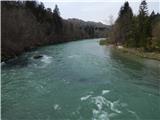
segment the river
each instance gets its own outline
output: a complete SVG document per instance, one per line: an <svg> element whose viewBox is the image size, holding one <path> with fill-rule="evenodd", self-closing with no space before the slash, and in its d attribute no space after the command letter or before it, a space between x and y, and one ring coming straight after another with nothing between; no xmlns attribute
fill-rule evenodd
<svg viewBox="0 0 160 120"><path fill-rule="evenodd" d="M2 65L1 75L2 109L2 119L5 120L160 120L160 62L152 60L140 58L133 55L129 55L123 54L116 50L108 46L99 46L99 39L89 39L91 40L86 40L66 43L62 44L43 47L30 52L25 53L17 58L7 63ZM38 59L32 57L36 55L43 55L43 57Z"/></svg>

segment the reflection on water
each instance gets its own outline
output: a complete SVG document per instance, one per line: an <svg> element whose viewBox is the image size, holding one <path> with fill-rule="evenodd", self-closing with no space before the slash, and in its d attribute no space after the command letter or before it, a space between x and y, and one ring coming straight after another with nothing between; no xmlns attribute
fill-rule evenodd
<svg viewBox="0 0 160 120"><path fill-rule="evenodd" d="M26 66L30 63L29 62L28 58L23 57L19 57L19 58L12 59L6 62L2 65L2 68L9 68L9 69L13 67L13 68L16 67L20 67L18 68L24 67L28 67Z"/></svg>
<svg viewBox="0 0 160 120"><path fill-rule="evenodd" d="M34 119L47 120L101 120L156 120L160 119L159 112L160 114L160 94L159 90L160 80L160 62L158 61L144 59L131 55L125 55L111 48L112 47L100 46L97 41L100 39L94 39L96 40L91 40L72 42L58 45L43 47L35 51L29 52L24 54L18 58L10 61L3 65L2 66L2 118L9 120L36 120ZM36 55L43 55L43 57L36 59L32 58Z"/></svg>

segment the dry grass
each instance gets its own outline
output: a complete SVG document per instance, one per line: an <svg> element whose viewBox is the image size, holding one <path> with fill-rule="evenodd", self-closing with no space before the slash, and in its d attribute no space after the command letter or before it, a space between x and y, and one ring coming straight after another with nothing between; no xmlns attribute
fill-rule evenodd
<svg viewBox="0 0 160 120"><path fill-rule="evenodd" d="M124 48L126 47L121 48L115 47L119 50L120 50L125 53L129 54L133 54L137 56L141 56L140 57L152 59L160 61L160 53L158 52L144 52L143 50L134 48Z"/></svg>

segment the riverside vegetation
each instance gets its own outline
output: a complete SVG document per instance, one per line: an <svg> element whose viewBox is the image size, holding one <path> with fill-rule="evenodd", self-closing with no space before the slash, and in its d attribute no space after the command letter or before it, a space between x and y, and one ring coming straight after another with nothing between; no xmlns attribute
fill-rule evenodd
<svg viewBox="0 0 160 120"><path fill-rule="evenodd" d="M120 49L124 52L130 53L143 57L150 58L158 60L160 60L160 15L159 13L155 13L154 11L149 15L148 11L147 2L144 0L143 0L140 5L139 8L139 13L138 15L134 15L130 6L129 7L129 2L125 2L123 6L120 8L119 15L114 24L112 25L110 34L109 39L105 40L101 40L100 44L113 44L116 46L124 46Z"/></svg>
<svg viewBox="0 0 160 120"><path fill-rule="evenodd" d="M101 23L90 22L86 22L78 19L69 19L65 20L60 16L60 12L58 6L56 5L54 10L53 11L49 8L45 8L42 2L30 1L1 1L1 9L2 37L2 44L1 51L2 61L5 61L16 56L21 54L22 52L30 50L39 46L58 43L67 42L72 40L76 40L90 38L106 37L106 32L108 31L110 27Z"/></svg>

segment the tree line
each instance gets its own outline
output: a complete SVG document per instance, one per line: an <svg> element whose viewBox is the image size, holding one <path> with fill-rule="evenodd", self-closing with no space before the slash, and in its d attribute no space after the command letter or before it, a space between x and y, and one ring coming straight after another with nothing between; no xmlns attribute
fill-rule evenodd
<svg viewBox="0 0 160 120"><path fill-rule="evenodd" d="M2 42L1 51L2 61L7 59L12 58L22 53L22 52L27 51L38 46L46 45L49 44L53 44L75 40L87 38L101 37L105 37L106 30L108 30L109 29L100 30L96 30L97 26L95 26L99 23L93 24L89 24L88 22L84 22L84 21L79 24L77 24L76 20L66 20L61 17L59 9L57 5L55 5L55 7L53 11L49 8L45 8L43 3L41 1L40 3L35 1L1 1L1 34L1 44ZM107 26L103 25L102 25L104 29Z"/></svg>
<svg viewBox="0 0 160 120"><path fill-rule="evenodd" d="M132 9L129 5L129 2L125 2L123 6L120 9L118 17L115 22L111 29L110 38L111 42L115 44L116 45L122 45L127 47L140 48L146 51L160 51L160 15L159 13L155 13L153 10L149 16L148 8L146 0L143 0L140 5L139 7L139 11L138 15L134 15L132 11Z"/></svg>

